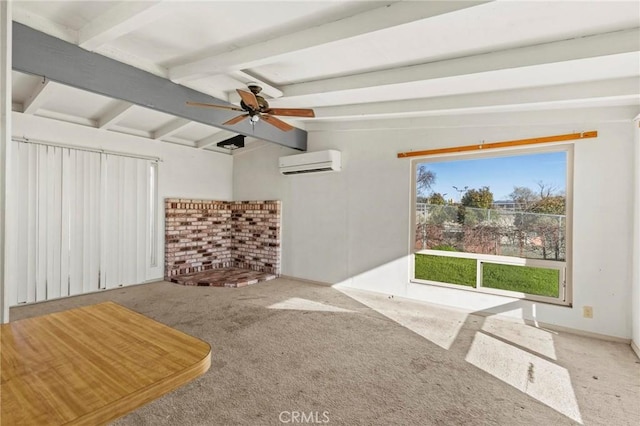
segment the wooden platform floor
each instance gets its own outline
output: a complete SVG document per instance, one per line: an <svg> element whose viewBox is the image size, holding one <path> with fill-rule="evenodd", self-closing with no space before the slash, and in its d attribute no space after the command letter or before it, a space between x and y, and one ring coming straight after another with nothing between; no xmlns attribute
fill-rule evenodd
<svg viewBox="0 0 640 426"><path fill-rule="evenodd" d="M98 304L13 322L1 326L1 397L0 425L18 425L103 424L119 417L179 387L207 371L210 365L210 347L208 343L167 326L112 302Z"/></svg>

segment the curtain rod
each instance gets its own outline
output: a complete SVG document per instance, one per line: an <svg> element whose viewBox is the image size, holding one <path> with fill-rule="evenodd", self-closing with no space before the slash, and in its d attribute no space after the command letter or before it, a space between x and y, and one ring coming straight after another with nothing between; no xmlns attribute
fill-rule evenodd
<svg viewBox="0 0 640 426"><path fill-rule="evenodd" d="M162 162L162 159L158 157L145 156L141 155L124 153L120 152L101 149L81 147L73 145L47 141L23 137L12 137L13 141L21 143L27 143L71 149L82 151L113 155L132 158L141 159L158 162Z"/></svg>
<svg viewBox="0 0 640 426"><path fill-rule="evenodd" d="M401 152L397 154L397 158L405 158L419 156L424 156L451 153L455 153L471 151L482 151L490 149L519 146L539 144L589 138L594 138L598 136L598 131L590 131L585 132L559 135L526 139L499 142L487 143L482 142L481 144L455 147L416 151Z"/></svg>

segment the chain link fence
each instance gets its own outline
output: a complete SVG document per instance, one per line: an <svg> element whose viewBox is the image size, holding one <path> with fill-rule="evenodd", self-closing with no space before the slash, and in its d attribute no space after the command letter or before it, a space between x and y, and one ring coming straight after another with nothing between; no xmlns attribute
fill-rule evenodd
<svg viewBox="0 0 640 426"><path fill-rule="evenodd" d="M566 215L543 214L499 209L486 209L472 208L459 205L438 205L418 203L416 207L416 229L415 248L457 251L482 254L490 254L528 258L565 261L566 257Z"/></svg>

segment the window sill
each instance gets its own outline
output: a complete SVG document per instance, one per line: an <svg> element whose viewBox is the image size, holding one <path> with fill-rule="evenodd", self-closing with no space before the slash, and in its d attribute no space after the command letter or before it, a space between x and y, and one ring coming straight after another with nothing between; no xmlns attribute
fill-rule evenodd
<svg viewBox="0 0 640 426"><path fill-rule="evenodd" d="M486 294L497 296L506 297L516 300L522 300L550 304L565 307L572 307L572 303L567 301L563 301L559 299L550 297L533 295L519 292L509 291L484 287L476 287L432 281L413 278L409 280L411 284L426 285L466 291L473 293Z"/></svg>

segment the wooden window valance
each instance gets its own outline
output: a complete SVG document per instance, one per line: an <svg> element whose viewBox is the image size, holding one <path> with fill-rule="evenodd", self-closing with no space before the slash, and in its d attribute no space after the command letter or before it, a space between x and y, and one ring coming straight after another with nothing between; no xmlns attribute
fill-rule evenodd
<svg viewBox="0 0 640 426"><path fill-rule="evenodd" d="M509 141L486 143L455 147L426 150L402 152L397 154L397 158L403 158L432 155L473 151L482 151L491 149L531 145L548 143L590 138L594 138L598 136L598 131L589 131L585 132L533 138Z"/></svg>

